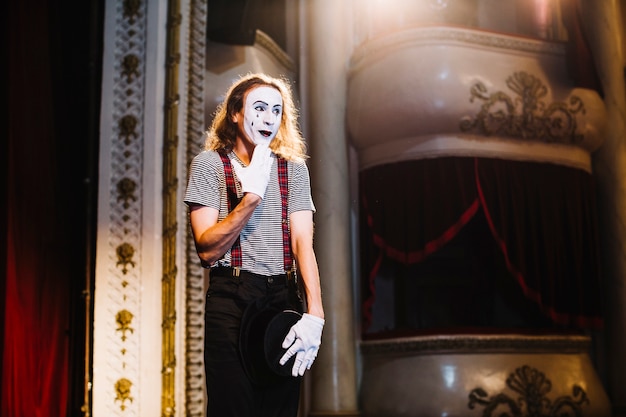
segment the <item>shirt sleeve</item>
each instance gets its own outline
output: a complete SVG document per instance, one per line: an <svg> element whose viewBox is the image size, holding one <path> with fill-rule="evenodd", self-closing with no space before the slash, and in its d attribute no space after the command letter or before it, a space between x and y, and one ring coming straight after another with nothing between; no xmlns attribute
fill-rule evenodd
<svg viewBox="0 0 626 417"><path fill-rule="evenodd" d="M308 168L305 163L292 163L292 172L290 176L288 210L290 214L298 211L309 210L315 212L315 208L311 194L310 177Z"/></svg>
<svg viewBox="0 0 626 417"><path fill-rule="evenodd" d="M207 151L203 151L192 160L190 167L187 187L184 198L184 201L187 206L196 204L213 208L220 210L220 179L223 178L223 166L220 161L219 164L214 152Z"/></svg>

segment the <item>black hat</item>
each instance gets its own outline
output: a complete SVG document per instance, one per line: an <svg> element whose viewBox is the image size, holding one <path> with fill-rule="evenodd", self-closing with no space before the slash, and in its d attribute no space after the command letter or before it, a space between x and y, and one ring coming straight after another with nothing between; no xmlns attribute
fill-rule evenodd
<svg viewBox="0 0 626 417"><path fill-rule="evenodd" d="M245 310L242 318L239 343L241 356L244 368L250 379L258 385L265 385L287 377L291 377L292 368L295 361L295 355L290 358L284 365L280 365L279 361L287 349L282 348L282 344L290 329L303 316L299 312L292 310L281 310L262 301L258 300L249 305Z"/></svg>

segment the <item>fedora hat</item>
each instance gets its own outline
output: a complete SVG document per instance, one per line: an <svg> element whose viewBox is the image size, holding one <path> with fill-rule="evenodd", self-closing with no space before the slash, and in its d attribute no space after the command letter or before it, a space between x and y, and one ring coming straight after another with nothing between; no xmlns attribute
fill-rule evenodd
<svg viewBox="0 0 626 417"><path fill-rule="evenodd" d="M270 304L264 299L259 299L248 305L244 311L241 323L239 346L243 366L249 378L257 385L266 385L292 376L291 372L295 359L295 355L291 357L287 363L280 365L279 361L287 350L282 348L282 344L292 326L300 320L302 314L294 310L284 310Z"/></svg>

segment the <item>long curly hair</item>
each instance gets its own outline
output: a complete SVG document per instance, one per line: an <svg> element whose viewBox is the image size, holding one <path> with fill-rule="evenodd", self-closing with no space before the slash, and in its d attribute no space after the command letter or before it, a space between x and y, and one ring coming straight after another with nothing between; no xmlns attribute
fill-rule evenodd
<svg viewBox="0 0 626 417"><path fill-rule="evenodd" d="M306 144L298 125L298 111L293 101L292 92L289 82L282 78L276 78L260 73L254 73L243 76L231 85L224 100L217 108L211 125L206 134L205 149L223 152L228 152L232 150L235 144L239 126L233 122L233 116L243 108L246 93L252 89L261 86L267 86L275 88L280 92L283 102L283 109L280 127L275 137L270 144L270 149L276 154L290 161L303 161L307 158L306 151Z"/></svg>

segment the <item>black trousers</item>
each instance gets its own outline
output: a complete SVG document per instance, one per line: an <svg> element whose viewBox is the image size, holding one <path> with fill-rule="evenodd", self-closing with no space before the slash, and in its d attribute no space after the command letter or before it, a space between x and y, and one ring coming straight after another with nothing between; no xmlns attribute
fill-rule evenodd
<svg viewBox="0 0 626 417"><path fill-rule="evenodd" d="M205 338L204 355L207 391L208 396L207 417L297 417L299 403L301 378L288 377L271 384L261 386L253 384L247 375L242 365L239 348L239 336L241 319L246 306L260 297L270 297L274 305L302 311L302 304L297 294L295 283L287 281L285 276L266 277L242 271L238 277L232 276L229 269L223 270L218 269L211 271L209 288L206 295L205 316Z"/></svg>

